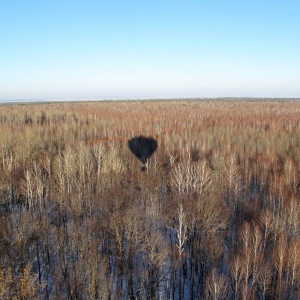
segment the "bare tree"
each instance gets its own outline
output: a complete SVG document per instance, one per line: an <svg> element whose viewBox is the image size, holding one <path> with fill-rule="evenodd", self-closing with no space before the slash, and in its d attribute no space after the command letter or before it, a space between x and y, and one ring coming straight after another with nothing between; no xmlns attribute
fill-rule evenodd
<svg viewBox="0 0 300 300"><path fill-rule="evenodd" d="M292 289L299 286L300 270L300 255L299 251L300 243L299 239L294 238L290 243L288 251L288 258L289 278L289 283Z"/></svg>
<svg viewBox="0 0 300 300"><path fill-rule="evenodd" d="M284 298L285 289L284 282L284 275L286 267L287 257L287 237L283 232L279 237L279 238L276 244L274 255L274 264L277 271L277 275L276 288L277 297L280 299Z"/></svg>
<svg viewBox="0 0 300 300"><path fill-rule="evenodd" d="M235 256L233 256L230 260L230 273L232 280L232 286L234 299L240 299L240 290L244 280L244 268L243 263L244 265L243 259L240 254Z"/></svg>
<svg viewBox="0 0 300 300"><path fill-rule="evenodd" d="M97 167L97 175L98 179L100 177L100 173L104 157L105 148L104 148L103 144L96 144L92 146L92 153L95 159Z"/></svg>
<svg viewBox="0 0 300 300"><path fill-rule="evenodd" d="M184 250L184 245L187 239L187 226L185 218L186 218L184 213L182 204L180 204L178 214L178 226L176 229L176 234L177 240L176 245L178 249L179 255L181 257Z"/></svg>
<svg viewBox="0 0 300 300"><path fill-rule="evenodd" d="M206 299L220 300L224 299L228 299L229 294L228 287L228 278L221 274L218 274L217 269L213 268L210 273L206 281L205 292L206 290Z"/></svg>
<svg viewBox="0 0 300 300"><path fill-rule="evenodd" d="M269 291L270 291L272 276L272 268L270 264L266 258L262 256L261 255L261 259L257 260L259 261L259 266L257 282L258 286L258 291L260 295L262 300L265 300L267 297Z"/></svg>

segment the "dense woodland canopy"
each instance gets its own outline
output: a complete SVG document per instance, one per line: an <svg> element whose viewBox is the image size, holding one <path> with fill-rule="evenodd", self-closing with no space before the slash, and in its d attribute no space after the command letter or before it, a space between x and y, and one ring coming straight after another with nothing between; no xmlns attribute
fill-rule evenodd
<svg viewBox="0 0 300 300"><path fill-rule="evenodd" d="M300 294L300 102L294 101L220 102L172 101L156 102L98 102L1 105L0 113L0 299L298 299ZM155 139L158 148L145 164L145 171L141 171L141 163L128 147L128 140L141 135Z"/></svg>

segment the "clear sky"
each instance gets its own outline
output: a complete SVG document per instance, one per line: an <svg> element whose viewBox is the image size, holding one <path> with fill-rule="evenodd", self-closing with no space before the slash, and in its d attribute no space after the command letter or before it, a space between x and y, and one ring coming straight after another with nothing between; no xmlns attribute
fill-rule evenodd
<svg viewBox="0 0 300 300"><path fill-rule="evenodd" d="M0 100L23 99L126 99L149 98L214 97L300 97L300 0L283 1L271 0L190 0L135 0L106 1L86 0L0 0Z"/></svg>

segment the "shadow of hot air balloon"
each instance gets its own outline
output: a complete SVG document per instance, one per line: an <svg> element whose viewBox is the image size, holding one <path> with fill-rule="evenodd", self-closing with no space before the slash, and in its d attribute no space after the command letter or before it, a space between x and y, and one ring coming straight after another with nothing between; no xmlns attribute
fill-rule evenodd
<svg viewBox="0 0 300 300"><path fill-rule="evenodd" d="M143 136L138 136L140 137L135 137L128 141L128 146L132 153L138 158L139 158L142 163L142 172L146 170L145 164L146 166L149 157L154 153L157 148L157 141L152 138L148 138Z"/></svg>

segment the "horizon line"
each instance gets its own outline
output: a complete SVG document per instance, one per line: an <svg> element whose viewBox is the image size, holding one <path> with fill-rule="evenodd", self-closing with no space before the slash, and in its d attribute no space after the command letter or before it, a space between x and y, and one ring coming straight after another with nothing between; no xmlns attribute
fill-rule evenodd
<svg viewBox="0 0 300 300"><path fill-rule="evenodd" d="M157 101L162 100L160 101L183 100L222 100L220 99L229 100L286 100L300 100L300 97L266 97L232 96L223 96L221 97L170 97L138 98L106 98L108 99L102 98L87 98L83 97L61 98L40 98L18 99L10 99L0 100L0 103L28 103L33 102L31 103L38 102L81 102L96 101L94 102L101 101Z"/></svg>

